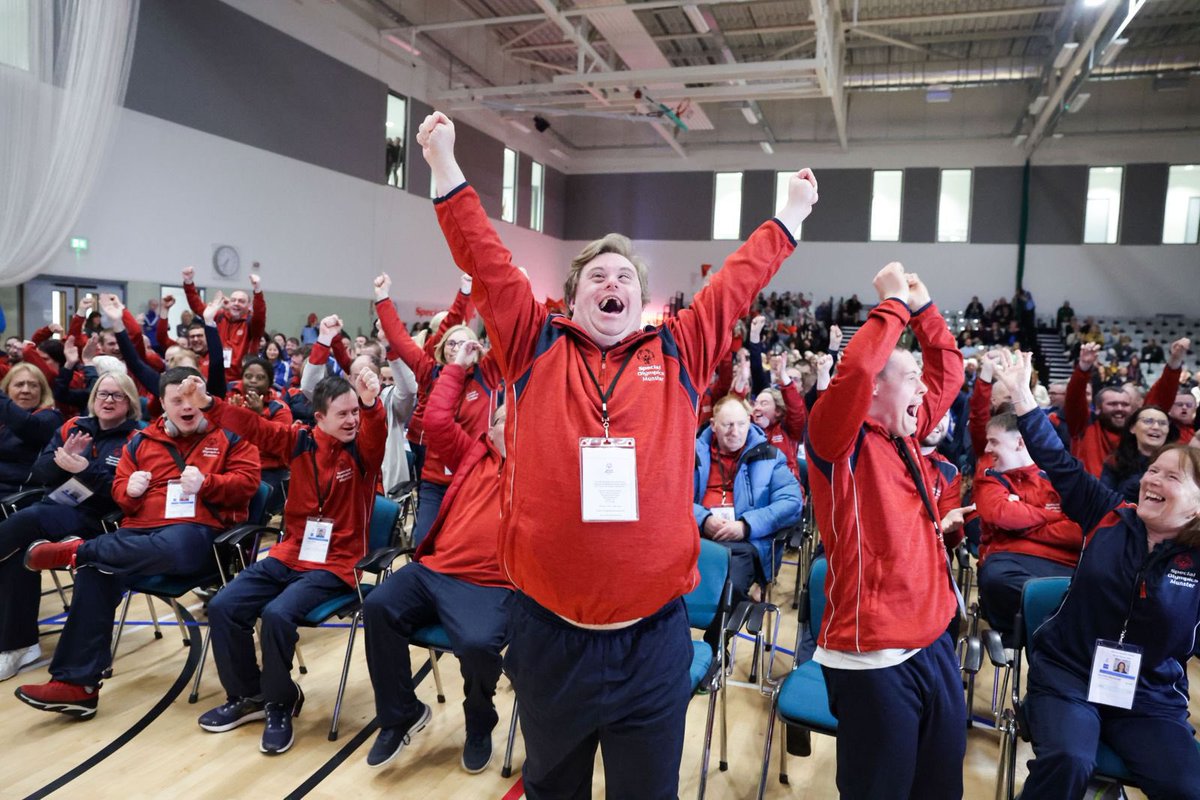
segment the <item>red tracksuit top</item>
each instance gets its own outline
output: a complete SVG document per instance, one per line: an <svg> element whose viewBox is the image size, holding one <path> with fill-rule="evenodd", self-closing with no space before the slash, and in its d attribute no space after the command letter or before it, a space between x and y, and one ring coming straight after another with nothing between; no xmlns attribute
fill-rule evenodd
<svg viewBox="0 0 1200 800"><path fill-rule="evenodd" d="M407 438L411 443L428 445L420 478L441 485L450 485L452 477L448 470L452 471L432 444L425 440L423 419L428 397L443 368L412 339L389 297L376 302L376 311L389 346L414 373L418 386L418 403L409 421ZM500 399L498 389L502 382L496 359L488 352L480 361L463 387L455 418L473 439L488 429L491 415Z"/></svg>
<svg viewBox="0 0 1200 800"><path fill-rule="evenodd" d="M1066 517L1061 508L1061 497L1036 464L1000 473L989 469L974 483L974 497L978 513L983 523L980 550L981 566L992 552L1006 552L1037 556L1071 567L1077 564L1083 544L1083 534L1078 524ZM1010 500L1010 495L1016 495L1019 500Z"/></svg>
<svg viewBox="0 0 1200 800"><path fill-rule="evenodd" d="M123 449L112 485L113 498L125 514L121 527L144 529L189 522L215 527L225 527L246 521L250 501L260 485L259 450L250 442L211 424L208 431L184 437L171 437L165 432L166 417L160 417L143 430L134 434ZM181 471L167 446L174 446L187 465L195 465L205 477L197 496L195 517L191 519L166 519L164 515L168 481L179 479ZM136 471L152 472L149 488L140 497L132 498L126 492L129 476Z"/></svg>
<svg viewBox="0 0 1200 800"><path fill-rule="evenodd" d="M1068 384L1063 412L1072 440L1072 454L1082 462L1087 472L1097 477L1101 475L1105 461L1118 444L1121 431L1110 431L1105 429L1098 418L1094 418L1087 404L1086 387L1091 378L1091 371L1083 371L1076 366ZM1154 405L1166 412L1170 410L1177 392L1181 370L1166 366L1158 379L1147 394L1144 405Z"/></svg>
<svg viewBox="0 0 1200 800"><path fill-rule="evenodd" d="M803 441L804 433L807 422L807 408L794 380L786 386L779 387L786 407L785 416L778 420L765 431L768 442L785 455L789 469L799 481L798 450Z"/></svg>
<svg viewBox="0 0 1200 800"><path fill-rule="evenodd" d="M498 554L501 521L500 504L503 458L491 444L486 431L474 438L455 420L455 412L468 374L462 367L452 364L446 366L429 395L425 418L425 430L430 447L438 450L444 462L455 474L440 506L439 514L415 554L415 559L431 570L482 586L513 588L500 569Z"/></svg>
<svg viewBox="0 0 1200 800"><path fill-rule="evenodd" d="M436 203L438 218L457 265L474 277L472 298L485 323L506 380L506 465L502 501L501 564L513 584L542 606L570 620L586 624L619 623L650 615L696 586L699 537L693 514L694 435L699 395L729 344L733 323L796 247L793 238L777 220L761 225L694 298L692 306L659 327L646 326L604 353L571 319L550 313L533 296L529 280L517 270L482 208L475 190L464 184ZM602 437L600 399L585 362L606 389L627 355L632 358L608 401L612 436L636 438L639 522L581 522L579 437Z"/></svg>
<svg viewBox="0 0 1200 800"><path fill-rule="evenodd" d="M216 313L215 321L224 347L232 350L230 361L226 368L226 379L230 382L240 379L243 357L249 353L257 353L258 343L265 332L267 311L264 297L261 291L251 293L252 305L248 316L236 321L230 318L223 310ZM185 283L184 288L187 301L193 313L203 321L206 305L194 283ZM223 354L208 354L212 357L223 358Z"/></svg>
<svg viewBox="0 0 1200 800"><path fill-rule="evenodd" d="M351 448L314 426L281 424L269 421L249 410L232 406L214 397L212 405L206 412L210 420L238 432L257 444L263 451L288 460L291 475L288 494L283 514L284 536L267 554L294 570L324 569L336 575L352 587L355 582L355 564L368 553L369 527L374 504L375 489L380 477L387 435L386 411L378 400L369 408L360 407L360 428ZM308 518L319 516L334 519L334 525L325 563L301 561L299 557ZM318 502L318 479L324 504Z"/></svg>
<svg viewBox="0 0 1200 800"><path fill-rule="evenodd" d="M264 420L291 426L293 419L291 409L283 400L275 390L271 388L263 402L263 408L260 414ZM260 461L262 470L275 469L282 469L288 467L288 460L274 453L260 449ZM230 388L225 400L229 401L236 397L244 403L242 387Z"/></svg>
<svg viewBox="0 0 1200 800"><path fill-rule="evenodd" d="M920 457L918 442L933 429L949 409L963 382L963 356L933 303L913 314L901 301L889 298L875 307L847 345L833 381L812 409L806 442L812 502L828 557L827 610L818 645L834 651L865 652L891 648L924 648L944 633L957 605L947 571L946 554L913 481L888 431L868 416L876 375L884 368L906 324L911 325L923 356L923 380L928 389L919 410L916 435L904 441L921 469L927 486L933 485L930 464Z"/></svg>

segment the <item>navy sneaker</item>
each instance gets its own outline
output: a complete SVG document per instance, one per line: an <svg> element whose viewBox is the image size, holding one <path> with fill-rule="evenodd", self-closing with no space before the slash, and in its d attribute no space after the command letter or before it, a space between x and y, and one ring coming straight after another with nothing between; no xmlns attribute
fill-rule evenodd
<svg viewBox="0 0 1200 800"><path fill-rule="evenodd" d="M467 734L461 761L462 766L465 771L472 774L476 774L485 770L490 763L493 754L491 732L483 735L475 735Z"/></svg>
<svg viewBox="0 0 1200 800"><path fill-rule="evenodd" d="M291 748L294 740L292 721L293 717L298 717L304 702L304 694L297 683L297 698L292 704L278 703L265 703L266 723L260 745L260 751L265 754L272 755L284 753Z"/></svg>
<svg viewBox="0 0 1200 800"><path fill-rule="evenodd" d="M431 719L432 711L428 704L422 703L420 710L413 722L407 725L402 724L397 726L382 728L379 733L369 752L366 760L369 767L376 768L381 767L393 760L405 746L411 743L412 736L424 729Z"/></svg>
<svg viewBox="0 0 1200 800"><path fill-rule="evenodd" d="M264 719L266 715L265 704L261 699L239 698L231 698L224 704L205 713L199 718L198 723L201 728L210 732L226 732L249 722Z"/></svg>

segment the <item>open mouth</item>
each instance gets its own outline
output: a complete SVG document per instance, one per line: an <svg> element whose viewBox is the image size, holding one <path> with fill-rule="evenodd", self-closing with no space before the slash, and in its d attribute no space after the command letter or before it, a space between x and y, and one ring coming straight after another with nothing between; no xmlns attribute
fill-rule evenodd
<svg viewBox="0 0 1200 800"><path fill-rule="evenodd" d="M625 308L624 303L619 298L612 296L603 298L598 305L601 312L606 314L617 315L623 312Z"/></svg>
<svg viewBox="0 0 1200 800"><path fill-rule="evenodd" d="M1160 503L1165 502L1165 498L1158 494L1147 490L1144 495L1144 503Z"/></svg>
<svg viewBox="0 0 1200 800"><path fill-rule="evenodd" d="M196 419L197 415L194 413L186 413L179 416L180 423L184 426L190 426Z"/></svg>
<svg viewBox="0 0 1200 800"><path fill-rule="evenodd" d="M907 406L905 411L906 415L913 419L915 421L917 419L920 406L920 403L914 403L914 404Z"/></svg>

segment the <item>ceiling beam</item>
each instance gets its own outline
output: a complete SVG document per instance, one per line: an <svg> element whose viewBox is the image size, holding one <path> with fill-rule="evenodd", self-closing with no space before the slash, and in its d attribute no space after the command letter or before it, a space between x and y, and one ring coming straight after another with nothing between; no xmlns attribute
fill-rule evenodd
<svg viewBox="0 0 1200 800"><path fill-rule="evenodd" d="M703 65L692 66L563 75L553 77L552 82L561 86L574 84L598 87L605 86L644 86L668 83L708 83L740 80L777 79L788 77L809 77L820 68L820 59L794 59L785 61Z"/></svg>
<svg viewBox="0 0 1200 800"><path fill-rule="evenodd" d="M887 35L865 28L850 26L846 32L869 38L876 41L911 50L932 57L955 57L951 54L939 52L907 40Z"/></svg>

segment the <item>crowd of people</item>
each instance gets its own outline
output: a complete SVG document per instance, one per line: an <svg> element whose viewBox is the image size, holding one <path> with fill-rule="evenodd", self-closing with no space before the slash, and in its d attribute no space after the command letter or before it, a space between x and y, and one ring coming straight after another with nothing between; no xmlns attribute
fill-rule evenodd
<svg viewBox="0 0 1200 800"><path fill-rule="evenodd" d="M811 502L828 568L826 612L811 656L821 665L837 727L837 785L843 798L961 798L966 712L954 636L964 605L947 554L966 536L979 546L981 613L1010 645L1023 583L1044 575L1074 576L1061 611L1033 636L1029 710L1035 754L1024 797L1081 798L1103 738L1153 797L1200 797L1200 758L1188 729L1186 671L1200 617L1200 439L1193 438L1196 403L1183 371L1191 343L1183 338L1151 354L1166 366L1148 392L1127 371L1116 384L1102 374L1101 354L1132 368L1124 342L1095 341L1069 308L1057 319L1076 366L1069 382L1042 386L1031 365L1036 306L1028 291L985 307L974 297L956 339L920 276L893 262L876 274L869 308L858 297L816 304L804 292L763 294L820 195L809 169L791 176L785 206L749 236L686 307L657 326L642 326L649 274L627 238L613 233L586 246L568 267L563 315L535 298L456 162L452 121L434 112L416 137L433 172L438 219L462 279L451 305L427 327L403 323L384 273L370 287L378 320L371 336L350 337L337 315L311 316L298 336L270 333L263 285L202 300L189 267L182 275L189 320L170 331L170 296L136 316L111 294L83 300L69 323L8 340L0 369L0 493L42 488L46 494L0 522L0 681L42 658L37 625L42 570L72 569L75 595L44 683L19 686L17 696L32 707L87 720L97 714L116 604L136 576L203 573L219 532L246 519L251 498L265 485L270 513L281 513L283 538L214 594L206 612L225 702L199 716L199 727L214 734L262 720L262 753L287 752L305 695L291 674L299 624L314 607L355 585L375 496L418 494L413 556L364 601L366 652L380 728L366 759L373 768L390 763L432 719L415 692L408 643L419 628L443 624L464 675L465 771L480 772L491 762L497 680L504 671L516 689L527 756L523 781L528 798L589 796L596 749L602 749L609 797L676 797L693 652L682 596L696 586L700 537L730 548L733 597L757 603L781 566L782 540ZM1136 692L1120 708L1089 700L1093 656L1111 640L1140 656ZM705 639L719 649L724 633L715 624Z"/></svg>

